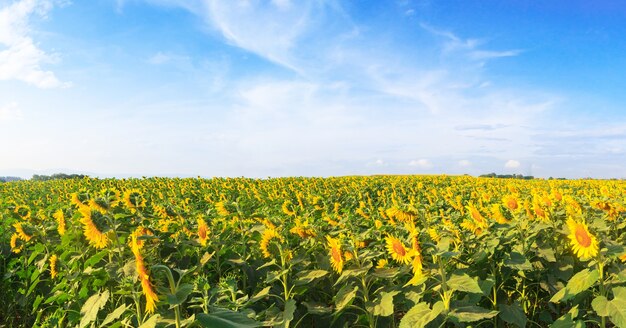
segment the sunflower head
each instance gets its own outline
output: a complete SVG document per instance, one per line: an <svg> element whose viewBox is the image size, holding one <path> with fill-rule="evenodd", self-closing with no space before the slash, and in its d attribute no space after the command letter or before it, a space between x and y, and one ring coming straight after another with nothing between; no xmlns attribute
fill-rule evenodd
<svg viewBox="0 0 626 328"><path fill-rule="evenodd" d="M398 238L388 235L390 236L385 237L386 245L387 250L389 255L396 261L400 263L408 264L410 261L413 254L412 253L410 248L406 248L402 242Z"/></svg>
<svg viewBox="0 0 626 328"><path fill-rule="evenodd" d="M572 218L567 219L567 225L570 232L568 236L573 252L582 260L588 260L598 254L599 248L598 242L595 236L589 232L586 222L578 222Z"/></svg>
<svg viewBox="0 0 626 328"><path fill-rule="evenodd" d="M342 272L344 262L342 254L340 241L338 239L330 237L331 236L326 236L327 241L327 245L329 249L330 261L332 268L338 273Z"/></svg>

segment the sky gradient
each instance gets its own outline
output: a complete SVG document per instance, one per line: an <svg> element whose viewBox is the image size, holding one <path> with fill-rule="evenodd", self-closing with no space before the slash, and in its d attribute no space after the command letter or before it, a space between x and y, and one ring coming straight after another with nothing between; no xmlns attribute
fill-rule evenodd
<svg viewBox="0 0 626 328"><path fill-rule="evenodd" d="M453 174L514 173L544 177L626 178L626 5L619 1L486 1L238 0L110 0L76 1L54 0L0 0L0 176L63 173L85 173L100 177L151 176L323 176L377 174Z"/></svg>

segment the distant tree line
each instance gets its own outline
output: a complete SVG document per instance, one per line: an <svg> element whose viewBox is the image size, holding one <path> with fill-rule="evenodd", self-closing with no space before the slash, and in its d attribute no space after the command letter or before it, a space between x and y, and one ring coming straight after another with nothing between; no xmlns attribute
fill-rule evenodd
<svg viewBox="0 0 626 328"><path fill-rule="evenodd" d="M38 175L36 174L32 176L31 180L34 181L45 181L53 180L74 179L81 179L87 177L87 175L75 174L71 174L57 173L49 176L47 175Z"/></svg>
<svg viewBox="0 0 626 328"><path fill-rule="evenodd" d="M5 176L1 176L3 177L0 177L0 183L3 182L7 182L23 180L19 177Z"/></svg>
<svg viewBox="0 0 626 328"><path fill-rule="evenodd" d="M485 174L478 176L480 177L495 178L499 178L518 179L522 179L529 180L534 179L534 176L525 176L521 174L509 174L501 175L494 173L488 173L490 174Z"/></svg>

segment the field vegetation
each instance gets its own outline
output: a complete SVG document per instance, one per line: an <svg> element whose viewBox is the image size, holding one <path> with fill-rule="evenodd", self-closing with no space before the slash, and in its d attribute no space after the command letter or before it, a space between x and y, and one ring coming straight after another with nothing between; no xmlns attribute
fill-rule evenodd
<svg viewBox="0 0 626 328"><path fill-rule="evenodd" d="M622 181L511 179L435 176L379 176L371 177L254 179L88 179L7 182L0 186L0 327L471 327L626 327L626 183Z"/></svg>

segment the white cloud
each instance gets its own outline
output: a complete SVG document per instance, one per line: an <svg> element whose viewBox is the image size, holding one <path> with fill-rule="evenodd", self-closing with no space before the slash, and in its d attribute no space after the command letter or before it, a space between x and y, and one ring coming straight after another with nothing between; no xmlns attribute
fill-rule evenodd
<svg viewBox="0 0 626 328"><path fill-rule="evenodd" d="M53 72L42 69L42 64L57 62L56 56L49 54L38 48L31 36L29 21L33 15L44 16L49 12L53 5L52 0L23 0L13 2L0 8L0 45L7 47L0 52L0 80L19 80L43 88L66 87L70 84L61 82Z"/></svg>
<svg viewBox="0 0 626 328"><path fill-rule="evenodd" d="M409 166L419 167L420 168L425 169L429 169L433 168L433 164L427 159L419 159L417 160L412 160L409 162Z"/></svg>
<svg viewBox="0 0 626 328"><path fill-rule="evenodd" d="M499 51L479 49L479 48L487 42L481 39L472 39L474 38L463 39L452 32L439 29L424 23L419 25L425 30L436 36L444 38L443 49L443 54L451 54L459 52L464 54L469 60L481 61L498 58L507 57L513 57L518 55L523 51L518 49Z"/></svg>
<svg viewBox="0 0 626 328"><path fill-rule="evenodd" d="M504 166L507 168L513 169L518 168L522 165L521 164L519 161L510 159L506 162Z"/></svg>
<svg viewBox="0 0 626 328"><path fill-rule="evenodd" d="M297 6L292 5L290 1L284 0L275 0L269 5L261 1L230 1L208 0L205 4L204 12L200 14L232 44L251 52L285 67L298 71L300 70L292 53L293 49L307 31L313 19L320 16L320 11L325 6L323 2L308 0L299 1Z"/></svg>
<svg viewBox="0 0 626 328"><path fill-rule="evenodd" d="M171 59L170 55L165 54L161 52L158 52L149 58L148 59L148 63L155 65L160 65L166 63Z"/></svg>
<svg viewBox="0 0 626 328"><path fill-rule="evenodd" d="M460 160L458 163L459 166L464 167L468 167L472 165L472 163L468 160Z"/></svg>
<svg viewBox="0 0 626 328"><path fill-rule="evenodd" d="M12 102L0 107L0 122L7 121L16 120L21 119L22 115L21 111L18 106L18 102Z"/></svg>

